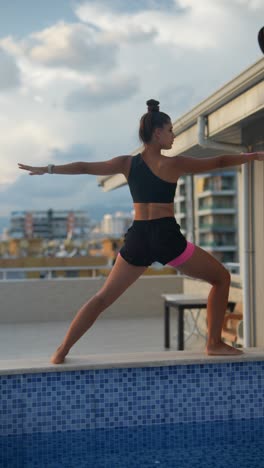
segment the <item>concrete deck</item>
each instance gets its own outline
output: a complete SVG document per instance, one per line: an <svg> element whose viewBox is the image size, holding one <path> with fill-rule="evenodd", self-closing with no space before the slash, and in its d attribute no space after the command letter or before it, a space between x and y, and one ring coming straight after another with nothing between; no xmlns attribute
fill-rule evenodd
<svg viewBox="0 0 264 468"><path fill-rule="evenodd" d="M117 354L122 355L128 353L163 353L167 354L176 350L176 319L171 321L171 349L165 350L164 346L164 328L163 317L149 317L135 318L125 317L125 319L101 316L71 349L67 357L68 362L73 359L76 364L80 356L86 358ZM7 360L10 364L10 370L23 362L23 366L32 364L32 359L35 363L39 360L47 365L50 357L62 341L71 322L66 320L57 322L46 322L7 324L1 324L0 331L0 372L7 369ZM189 351L198 351L203 352L205 345L205 340L199 336L194 335L186 342L185 349Z"/></svg>
<svg viewBox="0 0 264 468"><path fill-rule="evenodd" d="M239 356L207 356L204 351L205 345L205 340L199 336L193 335L186 343L184 351L177 351L176 344L176 321L171 323L171 348L168 350L164 348L164 326L162 317L121 318L109 318L101 316L87 333L75 344L66 358L64 364L54 365L49 362L50 357L63 338L71 322L53 322L10 324L1 324L0 335L0 374L9 374L66 371L72 370L129 367L139 367L192 364L204 364L216 362L259 361L264 360L264 349L256 348L250 348L244 349L244 354Z"/></svg>
<svg viewBox="0 0 264 468"><path fill-rule="evenodd" d="M101 316L71 349L69 355L100 354L134 352L159 352L164 351L164 328L163 317L122 318L109 318ZM46 322L7 324L1 324L0 331L0 360L7 359L36 358L48 356L54 352L64 337L71 322L69 321L58 321L56 322ZM186 350L201 350L204 348L205 340L196 336L192 336L186 343ZM171 320L171 349L176 351L176 317L175 320Z"/></svg>

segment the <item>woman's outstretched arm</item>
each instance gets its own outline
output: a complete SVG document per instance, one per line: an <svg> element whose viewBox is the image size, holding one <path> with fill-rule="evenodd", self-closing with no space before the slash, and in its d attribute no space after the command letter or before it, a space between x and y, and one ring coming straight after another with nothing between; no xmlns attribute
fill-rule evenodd
<svg viewBox="0 0 264 468"><path fill-rule="evenodd" d="M264 152L255 152L251 153L244 153L228 155L222 155L214 157L205 158L201 158L186 156L176 156L172 158L174 162L175 168L180 175L191 174L195 174L202 173L208 171L212 171L215 169L231 166L239 165L255 160L264 161Z"/></svg>
<svg viewBox="0 0 264 468"><path fill-rule="evenodd" d="M52 172L54 174L74 175L79 174L106 175L110 175L120 173L125 173L126 169L127 161L129 156L119 156L109 160L100 162L79 162L71 163L63 165L54 165ZM24 164L18 163L19 168L25 170L30 171L28 175L42 175L48 172L48 166L40 167L29 166Z"/></svg>

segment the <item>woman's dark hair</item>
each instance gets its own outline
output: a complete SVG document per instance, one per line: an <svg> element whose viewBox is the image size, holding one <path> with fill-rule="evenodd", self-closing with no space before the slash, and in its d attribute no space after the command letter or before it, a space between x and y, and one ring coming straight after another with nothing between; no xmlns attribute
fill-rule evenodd
<svg viewBox="0 0 264 468"><path fill-rule="evenodd" d="M143 115L140 120L139 135L140 140L144 143L148 143L151 139L153 132L156 128L162 128L165 124L170 123L171 119L168 115L164 113L159 111L159 102L153 99L149 99L146 103L148 107L148 112Z"/></svg>

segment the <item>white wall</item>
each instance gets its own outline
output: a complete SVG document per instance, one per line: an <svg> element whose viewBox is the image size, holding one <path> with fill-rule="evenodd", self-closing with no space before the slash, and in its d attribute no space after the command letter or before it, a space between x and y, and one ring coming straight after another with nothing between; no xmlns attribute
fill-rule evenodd
<svg viewBox="0 0 264 468"><path fill-rule="evenodd" d="M82 305L90 299L104 284L105 278L79 278L75 279L32 280L22 281L4 281L0 282L0 295L1 299L0 316L0 323L39 322L67 320L71 320ZM183 279L174 275L162 275L160 276L142 276L113 304L103 313L112 317L127 316L158 315L163 314L163 300L160 295L163 293L182 293Z"/></svg>

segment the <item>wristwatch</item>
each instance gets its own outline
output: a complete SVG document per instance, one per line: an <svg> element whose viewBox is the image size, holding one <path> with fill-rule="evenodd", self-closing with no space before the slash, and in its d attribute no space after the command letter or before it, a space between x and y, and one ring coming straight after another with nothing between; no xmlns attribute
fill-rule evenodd
<svg viewBox="0 0 264 468"><path fill-rule="evenodd" d="M48 167L48 172L49 174L53 174L53 169L55 165L53 164L49 164Z"/></svg>

